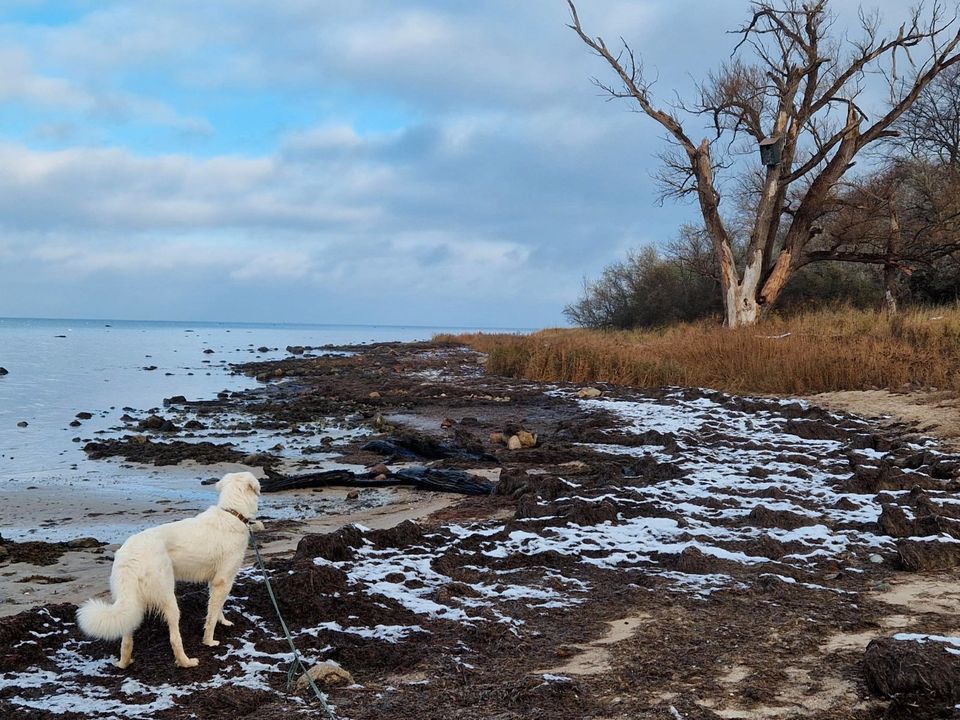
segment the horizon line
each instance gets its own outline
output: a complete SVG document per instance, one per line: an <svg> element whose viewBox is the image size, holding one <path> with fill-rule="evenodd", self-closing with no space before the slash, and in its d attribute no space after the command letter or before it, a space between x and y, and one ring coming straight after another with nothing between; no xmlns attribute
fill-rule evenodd
<svg viewBox="0 0 960 720"><path fill-rule="evenodd" d="M284 325L299 327L348 327L381 328L440 329L490 330L535 331L545 328L523 327L506 327L440 324L436 325L346 322L341 323L323 322L259 321L197 320L179 320L175 319L157 320L121 318L92 318L13 316L0 316L0 322L7 320L26 320L72 322L96 322L151 323L202 324L237 325L257 326Z"/></svg>

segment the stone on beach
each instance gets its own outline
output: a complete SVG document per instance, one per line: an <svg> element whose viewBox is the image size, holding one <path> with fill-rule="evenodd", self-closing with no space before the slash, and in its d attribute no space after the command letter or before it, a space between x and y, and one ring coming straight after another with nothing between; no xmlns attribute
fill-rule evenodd
<svg viewBox="0 0 960 720"><path fill-rule="evenodd" d="M309 682L308 677L316 683L326 687L335 687L353 685L354 680L350 672L339 666L329 661L325 661L312 666L308 671L297 680L296 687L299 691L309 687Z"/></svg>

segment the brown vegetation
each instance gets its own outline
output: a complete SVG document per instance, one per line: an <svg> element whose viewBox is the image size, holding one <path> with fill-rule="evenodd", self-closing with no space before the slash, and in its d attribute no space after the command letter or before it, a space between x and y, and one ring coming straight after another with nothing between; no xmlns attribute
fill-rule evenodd
<svg viewBox="0 0 960 720"><path fill-rule="evenodd" d="M659 331L601 331L577 329L544 330L530 335L482 334L436 336L435 341L468 345L487 354L490 373L544 381L608 382L639 387L676 386L702 386L730 392L806 394L829 391L879 388L928 387L960 391L960 308L917 311L894 316L850 309L834 309L785 318L771 317L758 326L730 330L706 322L676 325Z"/></svg>

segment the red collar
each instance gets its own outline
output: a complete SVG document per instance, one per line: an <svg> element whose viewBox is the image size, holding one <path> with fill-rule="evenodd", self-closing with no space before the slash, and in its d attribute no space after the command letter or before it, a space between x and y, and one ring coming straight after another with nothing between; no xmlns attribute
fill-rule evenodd
<svg viewBox="0 0 960 720"><path fill-rule="evenodd" d="M251 521L239 512L235 510L227 508L219 508L223 511L232 515L238 519L246 525Z"/></svg>

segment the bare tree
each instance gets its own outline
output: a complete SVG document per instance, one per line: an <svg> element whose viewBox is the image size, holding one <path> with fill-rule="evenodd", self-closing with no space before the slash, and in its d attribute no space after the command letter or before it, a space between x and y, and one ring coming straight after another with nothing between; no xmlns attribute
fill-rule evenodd
<svg viewBox="0 0 960 720"><path fill-rule="evenodd" d="M960 252L960 173L951 165L910 159L890 163L879 171L852 183L847 183L823 221L824 232L810 242L803 255L801 264L830 260L871 264L882 267L887 311L896 313L899 281L919 268L931 268L947 257Z"/></svg>
<svg viewBox="0 0 960 720"><path fill-rule="evenodd" d="M776 301L794 271L805 263L804 254L810 242L821 230L819 222L835 196L837 183L854 163L854 158L866 147L893 134L891 127L938 75L960 61L960 34L942 2L934 2L928 11L913 9L894 37L881 37L879 15L860 12L860 37L856 40L834 31L835 19L828 9L829 0L784 0L783 7L766 0L752 1L749 20L734 33L739 37L732 60L706 79L693 106L657 107L641 61L627 44L615 54L600 37L592 37L583 30L574 2L568 0L574 32L606 62L618 77L617 86L594 80L611 97L634 100L642 112L666 129L672 144L661 178L669 196L695 195L717 259L726 323L730 328L753 323ZM717 174L730 165L730 157L746 152L741 140L761 145L763 168L744 181L755 193L742 270L735 261L731 233L720 211L721 194ZM866 84L868 72L881 74L889 84L890 105L873 119L856 103ZM696 144L682 125L680 112L709 118L715 135ZM908 64L908 73L898 72L897 61Z"/></svg>
<svg viewBox="0 0 960 720"><path fill-rule="evenodd" d="M960 65L955 65L942 73L926 87L918 98L897 121L894 127L900 135L890 142L897 148L903 150L912 158L950 166L960 171Z"/></svg>

